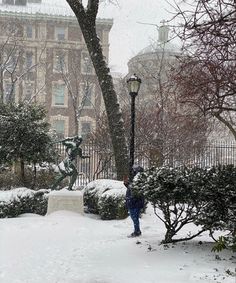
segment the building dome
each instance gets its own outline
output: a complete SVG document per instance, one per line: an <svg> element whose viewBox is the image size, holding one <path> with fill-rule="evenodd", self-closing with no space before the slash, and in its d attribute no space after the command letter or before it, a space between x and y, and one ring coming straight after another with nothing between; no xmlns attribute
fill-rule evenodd
<svg viewBox="0 0 236 283"><path fill-rule="evenodd" d="M180 48L176 45L170 42L171 41L163 42L158 41L158 42L151 44L141 50L136 56L137 56L154 53L161 53L166 52L164 53L169 53L173 54L180 53Z"/></svg>
<svg viewBox="0 0 236 283"><path fill-rule="evenodd" d="M169 31L169 27L163 23L163 25L159 27L158 32L158 41L154 43L149 45L140 51L137 55L130 59L128 63L128 69L130 74L131 71L131 73L135 70L144 69L148 70L150 68L154 69L153 68L154 65L158 66L159 62L163 59L160 58L162 58L166 61L172 61L178 55L180 55L181 51L179 47L175 44L171 42L168 38Z"/></svg>

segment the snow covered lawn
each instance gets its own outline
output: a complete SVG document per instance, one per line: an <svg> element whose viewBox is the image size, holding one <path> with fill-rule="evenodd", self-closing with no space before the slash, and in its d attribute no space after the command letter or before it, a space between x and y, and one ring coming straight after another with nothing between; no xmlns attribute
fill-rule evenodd
<svg viewBox="0 0 236 283"><path fill-rule="evenodd" d="M140 223L144 234L138 238L127 238L128 233L132 232L132 224L129 218L123 220L103 221L93 215L82 215L66 211L58 211L44 217L30 214L23 215L17 218L7 219L0 219L0 283L6 283L127 283L185 283L196 282L236 283L235 277L227 273L235 273L235 266L236 258L229 250L218 254L211 252L212 244L211 240L205 235L189 242L166 246L159 245L164 233L163 226L153 214L150 206L147 212L142 218ZM199 241L204 242L199 245Z"/></svg>

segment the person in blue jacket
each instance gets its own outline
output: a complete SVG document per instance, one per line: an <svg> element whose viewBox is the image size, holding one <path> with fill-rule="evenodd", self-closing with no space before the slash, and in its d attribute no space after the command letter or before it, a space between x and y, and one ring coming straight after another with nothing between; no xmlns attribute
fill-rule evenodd
<svg viewBox="0 0 236 283"><path fill-rule="evenodd" d="M124 185L125 185L127 189L126 192L126 206L129 212L129 214L133 222L134 228L134 232L130 235L127 237L137 237L141 235L140 225L139 220L141 211L144 206L144 200L142 196L134 196L132 193L132 185L129 181L128 177L125 177L124 180ZM143 168L141 166L135 165L133 167L133 176L140 172L143 172Z"/></svg>

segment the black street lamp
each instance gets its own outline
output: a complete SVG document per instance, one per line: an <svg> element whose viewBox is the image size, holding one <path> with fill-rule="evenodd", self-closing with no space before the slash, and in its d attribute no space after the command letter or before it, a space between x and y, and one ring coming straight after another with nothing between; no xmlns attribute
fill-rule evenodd
<svg viewBox="0 0 236 283"><path fill-rule="evenodd" d="M129 169L129 181L132 182L133 178L133 174L134 156L134 152L135 148L134 144L135 138L135 99L137 95L140 88L141 83L141 79L136 76L136 74L134 74L127 80L128 90L129 90L129 94L131 97L131 120L130 139L130 150Z"/></svg>

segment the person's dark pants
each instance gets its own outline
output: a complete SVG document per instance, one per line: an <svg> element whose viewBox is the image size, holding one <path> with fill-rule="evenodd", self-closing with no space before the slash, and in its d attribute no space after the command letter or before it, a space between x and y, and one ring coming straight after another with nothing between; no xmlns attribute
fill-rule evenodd
<svg viewBox="0 0 236 283"><path fill-rule="evenodd" d="M129 213L134 225L134 232L139 232L137 233L141 232L140 229L139 219L141 210L140 208L130 208L129 211Z"/></svg>

